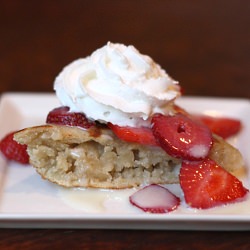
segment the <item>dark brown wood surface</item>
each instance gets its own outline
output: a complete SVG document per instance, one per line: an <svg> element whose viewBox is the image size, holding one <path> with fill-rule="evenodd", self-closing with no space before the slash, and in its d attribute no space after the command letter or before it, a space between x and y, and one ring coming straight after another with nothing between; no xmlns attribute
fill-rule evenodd
<svg viewBox="0 0 250 250"><path fill-rule="evenodd" d="M245 0L195 1L133 0L87 0L83 1L71 0L48 0L38 1L0 0L0 95L4 92L51 92L53 88L53 82L55 77L64 66L77 58L86 56L109 41L135 45L142 53L150 55L156 61L161 64L174 79L178 80L183 87L184 95L250 98L250 1ZM98 230L42 229L0 229L0 249L156 249L250 249L250 232L236 232L229 228L230 232L188 231Z"/></svg>

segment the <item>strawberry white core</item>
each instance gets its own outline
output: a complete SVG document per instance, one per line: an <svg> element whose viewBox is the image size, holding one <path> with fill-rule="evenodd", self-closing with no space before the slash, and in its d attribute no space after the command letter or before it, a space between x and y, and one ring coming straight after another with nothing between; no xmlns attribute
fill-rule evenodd
<svg viewBox="0 0 250 250"><path fill-rule="evenodd" d="M193 158L201 159L206 157L208 154L210 149L207 145L197 144L190 148L189 153Z"/></svg>

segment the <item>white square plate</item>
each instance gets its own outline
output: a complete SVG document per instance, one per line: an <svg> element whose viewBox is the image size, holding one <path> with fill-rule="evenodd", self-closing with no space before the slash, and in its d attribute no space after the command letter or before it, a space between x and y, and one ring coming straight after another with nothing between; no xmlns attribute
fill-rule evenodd
<svg viewBox="0 0 250 250"><path fill-rule="evenodd" d="M109 229L113 228L126 229L154 229L185 230L250 230L250 196L246 201L217 208L202 210L191 209L182 204L176 211L166 214L147 214L131 206L128 202L128 195L134 190L126 190L121 192L102 190L82 190L68 191L42 179L31 166L22 166L12 162L8 162L0 156L0 227L33 228L100 228ZM6 93L1 96L0 105L0 138L11 131L45 123L46 116L49 111L60 105L54 94L18 93ZM247 166L250 166L250 124L248 120L250 113L250 101L245 99L182 97L177 103L190 112L207 114L215 116L227 116L240 119L243 124L243 129L237 136L230 141L242 152ZM248 176L243 182L245 186L249 188ZM180 192L176 186L172 185L174 192ZM90 197L95 197L93 202Z"/></svg>

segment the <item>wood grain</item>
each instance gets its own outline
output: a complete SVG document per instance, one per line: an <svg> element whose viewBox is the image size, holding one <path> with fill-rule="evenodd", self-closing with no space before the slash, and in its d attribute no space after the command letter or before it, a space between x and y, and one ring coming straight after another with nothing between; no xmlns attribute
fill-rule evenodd
<svg viewBox="0 0 250 250"><path fill-rule="evenodd" d="M196 1L192 0L188 1L139 0L135 1L89 0L50 0L36 1L0 0L0 93L12 91L19 92L53 92L53 83L56 76L65 65L75 59L89 55L92 51L105 44L109 41L135 45L141 52L149 55L163 67L174 79L178 80L183 87L185 95L231 97L250 98L250 33L249 29L250 21L250 2L246 0ZM99 230L39 229L0 229L0 249L133 249L250 249L249 232L168 231L116 230Z"/></svg>
<svg viewBox="0 0 250 250"><path fill-rule="evenodd" d="M136 250L140 249L149 250L156 249L161 250L165 249L172 250L181 249L179 250L189 249L199 250L216 249L249 249L250 245L248 232L232 232L182 231L150 231L104 230L68 230L38 229L6 230L2 229L0 232L1 237L0 242L0 249L30 249L34 250L49 249L115 249L119 250L123 249L130 250Z"/></svg>

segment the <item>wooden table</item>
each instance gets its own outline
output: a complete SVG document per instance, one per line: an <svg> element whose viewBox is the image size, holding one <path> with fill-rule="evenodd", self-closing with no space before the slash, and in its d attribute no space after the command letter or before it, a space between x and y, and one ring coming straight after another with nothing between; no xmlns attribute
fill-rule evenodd
<svg viewBox="0 0 250 250"><path fill-rule="evenodd" d="M162 1L158 0L130 1L73 0L69 1L64 0L24 1L13 0L9 1L0 0L0 93L9 92L52 92L54 78L65 65L78 58L86 56L109 41L135 45L142 53L150 55L156 61L161 64L174 79L178 80L183 87L185 95L250 98L250 34L249 30L250 20L250 2L245 0L197 1ZM231 227L228 232L198 231L117 230L25 229L0 229L0 249L59 249L63 248L80 249L214 249L250 249L250 234L246 232L235 232Z"/></svg>

